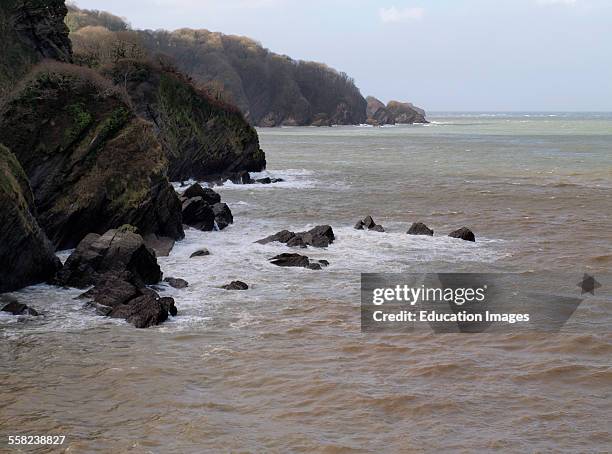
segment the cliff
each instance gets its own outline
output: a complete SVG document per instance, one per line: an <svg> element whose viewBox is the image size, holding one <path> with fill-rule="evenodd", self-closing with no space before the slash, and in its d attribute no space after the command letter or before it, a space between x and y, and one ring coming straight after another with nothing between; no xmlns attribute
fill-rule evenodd
<svg viewBox="0 0 612 454"><path fill-rule="evenodd" d="M61 265L60 261L55 257L53 247L36 221L33 197L27 178L15 156L4 146L0 144L0 239L0 293L11 291L28 285L50 280Z"/></svg>
<svg viewBox="0 0 612 454"><path fill-rule="evenodd" d="M359 124L366 120L366 102L353 81L345 74L320 63L293 60L287 56L275 54L249 38L222 34L203 30L181 29L173 32L161 31L134 31L130 34L123 33L122 39L132 44L142 46L150 55L163 54L172 58L179 70L191 76L195 82L223 94L227 100L238 106L250 123L259 126L300 125ZM77 54L90 52L100 40L103 24L99 19L100 12L81 10L72 7L67 20L71 26L72 36ZM90 55L83 59L90 60ZM82 16L90 16L87 20ZM83 28L80 24L88 24Z"/></svg>
<svg viewBox="0 0 612 454"><path fill-rule="evenodd" d="M396 101L390 101L386 106L379 100L371 96L367 96L367 123L375 125L396 124L396 123L403 124L428 123L425 117L425 111L417 107L410 103L404 103Z"/></svg>
<svg viewBox="0 0 612 454"><path fill-rule="evenodd" d="M0 4L0 37L2 41L0 48L0 98L5 96L11 87L36 63L44 58L49 58L67 62L71 61L71 43L68 37L68 29L64 23L64 19L67 10L63 0L3 0Z"/></svg>
<svg viewBox="0 0 612 454"><path fill-rule="evenodd" d="M108 81L92 70L62 63L47 63L37 68L5 104L0 111L0 140L14 152L30 181L38 214L38 221L55 246L61 248L72 248L89 232L101 233L124 224L131 224L139 228L143 234L152 233L177 239L183 237L180 203L166 176L167 161L150 123L134 115L126 98Z"/></svg>
<svg viewBox="0 0 612 454"><path fill-rule="evenodd" d="M242 171L262 171L266 166L265 155L260 148L257 133L236 108L225 103L194 87L190 80L169 66L148 61L124 59L103 69L102 72L116 84L126 89L136 113L153 124L168 161L168 175L171 180L200 179Z"/></svg>

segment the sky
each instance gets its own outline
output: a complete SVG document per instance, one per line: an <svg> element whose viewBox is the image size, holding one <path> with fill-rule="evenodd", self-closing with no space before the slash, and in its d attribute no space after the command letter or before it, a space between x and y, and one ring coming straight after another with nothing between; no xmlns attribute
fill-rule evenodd
<svg viewBox="0 0 612 454"><path fill-rule="evenodd" d="M430 111L612 111L612 0L272 0L77 0L76 4L82 8L106 10L127 19L133 28L150 29L204 28L208 30L251 37L272 51L298 59L321 61L352 76L364 96L373 95L386 102L392 99L411 102Z"/></svg>

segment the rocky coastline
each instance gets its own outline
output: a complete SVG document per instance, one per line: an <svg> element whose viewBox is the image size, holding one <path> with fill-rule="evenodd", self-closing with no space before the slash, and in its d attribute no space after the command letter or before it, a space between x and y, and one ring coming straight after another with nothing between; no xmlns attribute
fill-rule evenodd
<svg viewBox="0 0 612 454"><path fill-rule="evenodd" d="M140 329L159 324L180 311L173 298L159 296L155 287L162 282L181 290L190 284L179 277L164 277L156 258L170 254L174 243L184 238L185 228L221 232L234 222L234 215L213 186L230 180L235 184L276 184L283 180L269 177L253 179L250 173L265 170L266 160L252 123L239 109L197 87L193 80L163 59L147 56L117 58L113 63L95 68L76 63L63 19L67 11L63 1L53 0L47 8L35 8L27 2L8 1L0 6L3 40L23 56L14 72L1 72L2 101L0 105L0 295L42 282L85 290L78 298L99 315L124 319ZM320 225L303 232L281 231L257 241L261 244L280 242L291 248L328 248L336 238L331 225ZM373 110L371 118L379 124L425 122L424 113L410 104L391 103ZM302 254L287 252L269 258L270 265L321 270L331 264L326 259L314 260ZM366 112L355 117L339 108L334 116L315 115L310 123L318 125L347 124L365 121ZM16 315L37 316L37 311L12 298L2 296L0 310ZM356 224L356 229L386 232L368 216ZM475 242L474 234L464 227L449 236ZM233 281L221 287L227 290L249 290L248 283ZM414 224L407 233L434 235L424 224ZM63 265L56 255L57 250L74 249ZM176 191L170 181L199 180ZM204 260L209 250L201 249L192 253L191 258ZM271 126L286 120L262 121Z"/></svg>

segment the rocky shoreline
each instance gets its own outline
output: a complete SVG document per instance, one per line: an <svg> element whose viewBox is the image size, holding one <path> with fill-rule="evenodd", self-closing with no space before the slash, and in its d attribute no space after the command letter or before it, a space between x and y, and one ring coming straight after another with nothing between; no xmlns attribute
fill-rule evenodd
<svg viewBox="0 0 612 454"><path fill-rule="evenodd" d="M3 40L24 56L9 79L0 73L2 100L0 107L0 294L43 282L86 290L80 297L100 315L124 319L140 328L156 325L179 313L173 299L159 296L154 287L163 281L180 290L190 284L179 277L164 277L156 258L169 255L176 241L183 240L185 228L221 232L235 221L230 208L210 186L230 181L236 184L273 184L283 181L277 178L252 179L250 173L265 170L266 160L255 129L237 108L203 91L165 59L153 56L122 55L107 65L97 67L76 64L64 19L67 10L62 0L51 0L45 9L29 3L11 2L0 4ZM329 247L336 239L331 225L321 225L300 233L284 230L257 241L261 244L278 242L301 249ZM388 103L371 114L378 123L425 121L424 114L413 106ZM269 258L270 265L320 270L330 264L327 260L313 260L298 253L284 253ZM18 301L2 299L0 310L17 315L38 313ZM382 232L386 231L368 215L355 228ZM170 181L194 180L201 181L176 192ZM248 284L235 280L222 287L228 290L248 290ZM450 234L454 237L474 241L474 235L464 228ZM57 257L55 250L75 249L63 265ZM331 125L333 118L318 116L312 124ZM192 253L194 260L210 254L205 248ZM351 124L350 118L341 112L342 124ZM413 226L418 235L428 230Z"/></svg>

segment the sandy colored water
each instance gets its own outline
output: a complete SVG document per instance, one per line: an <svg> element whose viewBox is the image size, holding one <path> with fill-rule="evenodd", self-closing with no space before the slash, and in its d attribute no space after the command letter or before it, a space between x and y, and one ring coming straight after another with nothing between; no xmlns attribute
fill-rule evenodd
<svg viewBox="0 0 612 454"><path fill-rule="evenodd" d="M609 300L587 300L580 308L583 319L594 323L562 334L361 334L359 323L359 273L411 271L499 271L558 270L575 275L608 273L612 265L612 238L609 215L612 210L612 116L472 115L433 117L433 125L383 128L288 128L259 130L270 168L264 173L287 180L277 185L226 185L219 190L234 212L236 223L222 232L190 231L169 257L159 259L166 276L183 277L191 283L187 290L161 289L176 299L179 315L156 329L136 330L123 322L97 317L72 298L80 292L43 286L30 287L14 295L44 314L38 318L0 316L0 451L15 452L6 444L8 435L64 434L67 438L62 448L22 448L23 452L250 452L434 452L443 451L570 452L606 452L612 445L612 363L611 314ZM252 241L284 228L300 230L322 223L332 224L338 240L327 250L307 250L309 257L330 260L330 267L320 272L272 267L266 259L287 249L281 245L258 245ZM433 239L404 235L411 221L424 221L437 232ZM477 244L448 239L446 233L465 224L477 233ZM369 213L388 233L354 231L355 222ZM248 292L228 292L217 287L237 278L250 284ZM209 257L189 260L189 254L202 245L212 250Z"/></svg>

